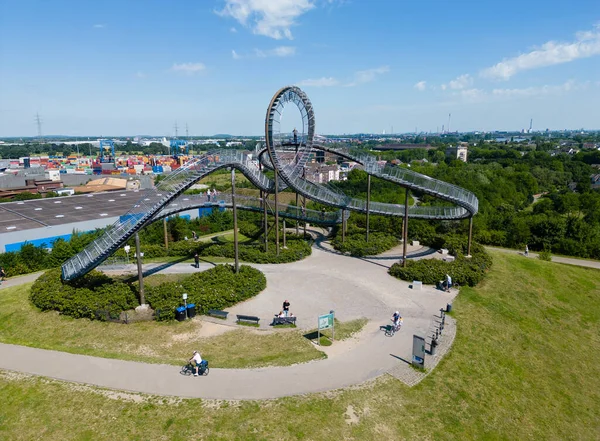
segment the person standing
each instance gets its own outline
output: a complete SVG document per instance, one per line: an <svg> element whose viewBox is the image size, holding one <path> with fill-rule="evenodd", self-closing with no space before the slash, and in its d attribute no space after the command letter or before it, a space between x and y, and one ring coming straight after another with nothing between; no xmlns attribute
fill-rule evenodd
<svg viewBox="0 0 600 441"><path fill-rule="evenodd" d="M448 273L446 276L446 291L449 292L451 287L452 287L452 279L450 275Z"/></svg>
<svg viewBox="0 0 600 441"><path fill-rule="evenodd" d="M196 252L194 256L195 267L198 269L199 267L199 256L197 252Z"/></svg>
<svg viewBox="0 0 600 441"><path fill-rule="evenodd" d="M525 252L524 254L527 258L529 254L529 252L528 245L525 246Z"/></svg>
<svg viewBox="0 0 600 441"><path fill-rule="evenodd" d="M283 312L285 317L288 317L289 313L289 309L290 305L289 301L286 298L283 303Z"/></svg>

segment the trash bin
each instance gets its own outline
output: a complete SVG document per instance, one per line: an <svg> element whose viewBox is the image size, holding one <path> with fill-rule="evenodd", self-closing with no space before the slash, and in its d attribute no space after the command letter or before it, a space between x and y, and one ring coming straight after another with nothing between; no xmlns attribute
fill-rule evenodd
<svg viewBox="0 0 600 441"><path fill-rule="evenodd" d="M192 303L187 305L187 317L190 318L191 318L195 317L196 313L195 304Z"/></svg>
<svg viewBox="0 0 600 441"><path fill-rule="evenodd" d="M182 306L176 308L176 320L180 321L184 321L186 318L186 308Z"/></svg>
<svg viewBox="0 0 600 441"><path fill-rule="evenodd" d="M452 304L447 304L446 311L448 313L450 313L452 309Z"/></svg>

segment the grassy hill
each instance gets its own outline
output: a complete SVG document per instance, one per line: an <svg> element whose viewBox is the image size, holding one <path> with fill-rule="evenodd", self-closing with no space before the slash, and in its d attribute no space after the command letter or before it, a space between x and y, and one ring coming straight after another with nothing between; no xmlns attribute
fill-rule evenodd
<svg viewBox="0 0 600 441"><path fill-rule="evenodd" d="M557 264L516 256L494 253L494 267L486 280L476 288L463 288L453 307L459 330L453 349L430 376L415 388L409 388L394 379L386 377L367 385L338 392L260 402L221 402L172 399L123 394L43 379L0 373L0 439L22 440L37 439L162 439L251 440L268 439L347 440L436 439L594 440L600 436L600 271Z"/></svg>

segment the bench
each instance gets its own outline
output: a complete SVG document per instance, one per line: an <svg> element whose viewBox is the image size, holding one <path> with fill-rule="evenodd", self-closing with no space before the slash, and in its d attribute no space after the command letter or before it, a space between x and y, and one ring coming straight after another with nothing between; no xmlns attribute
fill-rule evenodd
<svg viewBox="0 0 600 441"><path fill-rule="evenodd" d="M208 315L224 319L227 319L229 312L227 312L225 311L212 309L208 311Z"/></svg>
<svg viewBox="0 0 600 441"><path fill-rule="evenodd" d="M282 325L295 325L296 319L296 317L275 317L272 322L271 326Z"/></svg>
<svg viewBox="0 0 600 441"><path fill-rule="evenodd" d="M239 322L243 321L246 322L253 322L257 324L258 326L260 318L255 316L241 315L236 315L238 323Z"/></svg>

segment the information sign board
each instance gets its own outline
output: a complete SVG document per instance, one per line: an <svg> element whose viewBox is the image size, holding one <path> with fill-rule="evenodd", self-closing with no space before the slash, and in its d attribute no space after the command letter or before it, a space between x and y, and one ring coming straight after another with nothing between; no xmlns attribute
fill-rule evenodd
<svg viewBox="0 0 600 441"><path fill-rule="evenodd" d="M425 366L425 339L422 337L417 335L413 335L413 345L412 364L417 367L424 368Z"/></svg>

